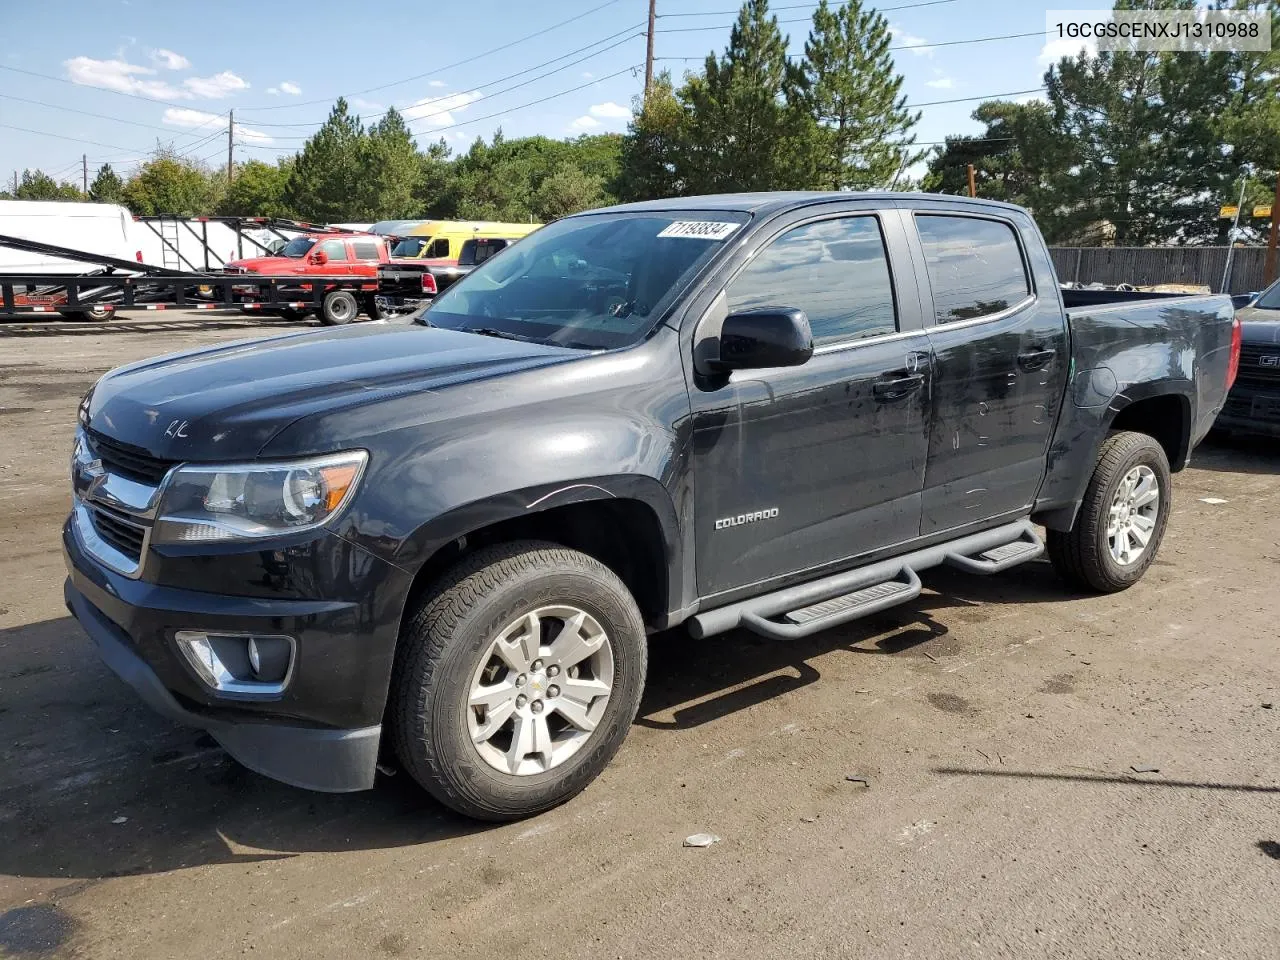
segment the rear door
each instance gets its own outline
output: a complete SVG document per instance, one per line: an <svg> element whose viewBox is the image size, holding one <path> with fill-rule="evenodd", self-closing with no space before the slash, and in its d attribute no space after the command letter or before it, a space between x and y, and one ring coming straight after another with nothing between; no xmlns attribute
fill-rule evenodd
<svg viewBox="0 0 1280 960"><path fill-rule="evenodd" d="M382 258L380 252L380 242L371 238L369 239L355 239L348 241L350 246L352 259L351 272L358 275L376 277L378 266Z"/></svg>
<svg viewBox="0 0 1280 960"><path fill-rule="evenodd" d="M737 371L722 381L692 383L697 570L699 592L704 598L779 581L918 537L926 455L930 392L929 343L922 327L914 276L898 211L854 206L809 208L774 231L729 281L701 322L697 339L731 312L766 306L802 308L809 317L815 341L814 357L800 367Z"/></svg>
<svg viewBox="0 0 1280 960"><path fill-rule="evenodd" d="M1065 318L1039 233L1024 214L931 208L911 215L932 307L928 330L934 353L934 383L921 533L928 535L1025 512L1033 503L1045 473L1048 446L1065 389L1070 357Z"/></svg>

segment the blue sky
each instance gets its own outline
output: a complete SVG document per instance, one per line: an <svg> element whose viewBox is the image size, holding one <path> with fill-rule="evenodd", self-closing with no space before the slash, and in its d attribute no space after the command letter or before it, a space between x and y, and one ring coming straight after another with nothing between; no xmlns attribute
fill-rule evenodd
<svg viewBox="0 0 1280 960"><path fill-rule="evenodd" d="M226 161L226 111L235 109L238 158L273 158L295 148L322 122L334 98L344 94L366 119L393 105L406 113L421 145L444 135L456 150L500 127L509 137L541 133L556 137L625 130L632 99L642 88L647 0L491 0L486 4L447 3L367 4L318 0L279 3L171 0L46 0L38 4L12 1L5 13L5 49L0 55L0 177L35 166L69 180L79 180L81 154L89 155L90 173L104 160L127 171L161 140L214 167ZM877 4L895 28L896 60L913 105L1038 88L1050 54L1043 34L1046 10L1063 6L1014 0L882 0ZM679 75L725 45L737 0L658 0L657 65ZM975 101L922 106L921 142L980 129L969 117ZM776 0L772 5L795 52L801 51L815 0ZM1034 36L941 46L922 46L1027 33ZM1106 5L1076 0L1073 9Z"/></svg>

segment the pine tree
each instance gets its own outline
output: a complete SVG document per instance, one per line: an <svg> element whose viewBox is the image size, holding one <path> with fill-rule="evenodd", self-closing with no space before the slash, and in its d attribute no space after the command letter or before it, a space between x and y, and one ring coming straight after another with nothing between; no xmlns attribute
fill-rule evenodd
<svg viewBox="0 0 1280 960"><path fill-rule="evenodd" d="M746 0L731 33L728 47L722 56L708 55L703 76L690 76L678 94L688 113L679 161L680 175L689 193L783 189L803 185L804 172L797 163L797 141L805 139L803 116L793 108L795 89L801 81L800 73L786 59L787 40L781 34L776 18L769 16L767 0Z"/></svg>
<svg viewBox="0 0 1280 960"><path fill-rule="evenodd" d="M861 0L850 0L835 10L822 0L813 15L813 26L805 46L803 100L818 129L812 158L814 185L830 190L885 188L895 182L905 168L922 159L924 152L911 149L915 139L912 131L921 116L906 109L902 75L897 72L889 49L891 36L887 19L874 9L864 9Z"/></svg>
<svg viewBox="0 0 1280 960"><path fill-rule="evenodd" d="M365 219L370 215L366 207L368 192L362 192L362 183L365 176L363 143L365 132L359 117L351 115L346 100L339 97L325 123L305 144L292 169L285 192L285 203L300 217L321 222L339 222Z"/></svg>
<svg viewBox="0 0 1280 960"><path fill-rule="evenodd" d="M122 202L124 181L115 173L110 164L104 163L98 170L94 179L90 186L88 196L93 202L118 204Z"/></svg>
<svg viewBox="0 0 1280 960"><path fill-rule="evenodd" d="M414 187L420 172L420 162L416 144L400 113L392 107L370 128L362 146L362 161L364 173L361 183L363 197L362 216L372 220L407 218L414 206Z"/></svg>

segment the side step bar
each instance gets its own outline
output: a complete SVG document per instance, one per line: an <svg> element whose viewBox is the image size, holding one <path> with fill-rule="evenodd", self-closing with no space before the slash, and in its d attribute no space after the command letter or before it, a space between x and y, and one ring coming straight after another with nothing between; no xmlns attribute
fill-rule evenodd
<svg viewBox="0 0 1280 960"><path fill-rule="evenodd" d="M979 575L994 574L1042 555L1045 546L1029 521L1019 521L864 567L697 614L688 621L689 631L696 639L742 627L769 638L788 640L802 638L914 599L922 590L918 572L944 564Z"/></svg>

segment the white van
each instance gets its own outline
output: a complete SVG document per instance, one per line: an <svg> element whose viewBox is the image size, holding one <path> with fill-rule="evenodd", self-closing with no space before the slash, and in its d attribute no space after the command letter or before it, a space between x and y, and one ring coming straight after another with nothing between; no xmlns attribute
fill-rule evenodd
<svg viewBox="0 0 1280 960"><path fill-rule="evenodd" d="M111 204L43 201L0 201L0 234L74 249L124 260L136 261L137 248L130 244L134 218L125 207ZM73 275L89 272L94 266L86 263L24 252L0 245L0 273L56 275Z"/></svg>

